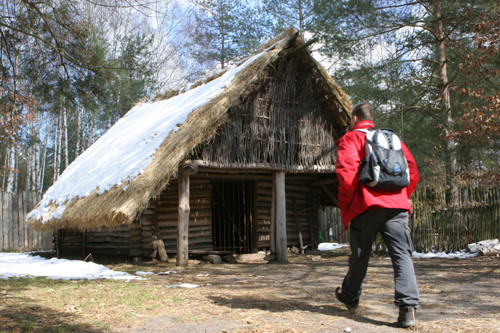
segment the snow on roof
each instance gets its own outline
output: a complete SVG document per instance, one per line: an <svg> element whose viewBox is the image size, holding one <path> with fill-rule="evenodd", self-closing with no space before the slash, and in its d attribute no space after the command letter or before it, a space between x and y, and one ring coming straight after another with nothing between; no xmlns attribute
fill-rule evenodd
<svg viewBox="0 0 500 333"><path fill-rule="evenodd" d="M90 147L70 164L53 185L47 190L37 208L28 214L27 219L46 220L60 218L66 208L65 204L76 198L86 197L97 190L98 194L102 194L114 187L131 182L138 175L151 163L157 150L170 133L174 133L192 111L204 105L230 85L234 77L244 68L260 57L264 53L260 53L250 58L241 65L228 71L213 81L166 100L139 104L133 108ZM57 207L54 211L54 202Z"/></svg>

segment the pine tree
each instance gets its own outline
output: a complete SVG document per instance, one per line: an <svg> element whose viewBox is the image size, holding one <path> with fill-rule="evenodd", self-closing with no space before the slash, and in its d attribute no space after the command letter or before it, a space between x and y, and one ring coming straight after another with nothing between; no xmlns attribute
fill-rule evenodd
<svg viewBox="0 0 500 333"><path fill-rule="evenodd" d="M433 147L443 147L444 155L448 205L457 206L458 196L459 173L463 166L458 164L461 144L455 135L458 129L456 121L464 112L452 87L457 87L459 72L450 62L458 53L457 42L470 40L472 26L476 24L483 13L492 11L498 14L498 6L491 1L458 1L440 0L409 2L391 1L347 1L322 1L317 8L318 19L314 22L314 29L325 44L325 52L344 60L342 66L338 71L345 85L357 101L370 100L380 108L379 119L385 119L394 123L401 119L401 129L405 130L405 139L410 146L422 146L422 133L433 136L420 160L421 168L426 169L422 159L432 157ZM438 141L434 129L437 125L442 141Z"/></svg>
<svg viewBox="0 0 500 333"><path fill-rule="evenodd" d="M192 0L200 11L196 16L196 23L193 35L194 52L194 56L200 63L213 62L217 63L220 68L224 69L230 61L237 61L250 54L260 45L262 36L259 32L255 23L257 16L255 12L240 0Z"/></svg>

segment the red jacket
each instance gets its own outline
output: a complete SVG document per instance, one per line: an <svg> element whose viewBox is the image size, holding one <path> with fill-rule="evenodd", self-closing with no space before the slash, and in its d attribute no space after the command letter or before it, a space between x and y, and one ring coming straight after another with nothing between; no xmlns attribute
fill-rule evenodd
<svg viewBox="0 0 500 333"><path fill-rule="evenodd" d="M409 186L399 191L387 191L375 190L359 182L358 171L360 164L365 154L364 146L366 135L364 132L354 131L354 129L367 129L375 127L372 121L364 120L355 125L352 129L337 141L338 149L337 158L336 173L340 184L338 193L339 205L343 222L346 229L351 220L368 209L381 208L390 208L405 209L411 212L411 207L409 199L419 181L420 177L415 160L406 146L402 142L402 149L408 163L410 175L410 182Z"/></svg>

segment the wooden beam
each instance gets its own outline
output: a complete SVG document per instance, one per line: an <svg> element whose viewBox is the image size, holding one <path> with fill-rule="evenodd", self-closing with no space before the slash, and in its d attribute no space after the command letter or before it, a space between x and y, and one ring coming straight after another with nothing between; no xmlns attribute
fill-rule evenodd
<svg viewBox="0 0 500 333"><path fill-rule="evenodd" d="M189 199L190 192L189 187L189 174L179 174L179 179L178 183L179 195L178 218L177 234L177 245L176 266L188 266L189 252L188 239L190 206Z"/></svg>
<svg viewBox="0 0 500 333"><path fill-rule="evenodd" d="M246 163L248 164L233 163L223 164L201 160L191 160L184 163L186 164L193 165L199 167L200 173L201 171L228 172L230 171L235 172L239 170L245 170L254 172L257 170L264 170L281 171L283 167L276 166L266 163ZM287 172L294 173L335 173L335 165L327 166L315 165L310 167L295 166L291 166L286 169Z"/></svg>
<svg viewBox="0 0 500 333"><path fill-rule="evenodd" d="M313 186L325 185L329 184L338 183L338 180L336 178L330 177L332 178L320 179L313 182L312 183Z"/></svg>
<svg viewBox="0 0 500 333"><path fill-rule="evenodd" d="M287 243L286 220L286 202L285 179L285 174L282 170L274 173L275 192L276 198L275 206L276 214L276 247L277 261L283 263L288 263Z"/></svg>
<svg viewBox="0 0 500 333"><path fill-rule="evenodd" d="M300 51L307 48L307 47L311 45L319 40L318 38L314 38L295 48L294 50L290 51L287 55L287 57L291 56Z"/></svg>

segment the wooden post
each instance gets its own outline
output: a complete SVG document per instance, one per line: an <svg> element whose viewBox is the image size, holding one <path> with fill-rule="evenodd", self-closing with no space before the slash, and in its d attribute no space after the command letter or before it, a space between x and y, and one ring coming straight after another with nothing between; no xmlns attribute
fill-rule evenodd
<svg viewBox="0 0 500 333"><path fill-rule="evenodd" d="M270 234L270 251L272 254L276 254L276 190L275 181L273 181L272 188L272 194L271 211L271 215Z"/></svg>
<svg viewBox="0 0 500 333"><path fill-rule="evenodd" d="M284 171L274 172L274 178L276 197L276 209L275 207L276 215L276 247L277 261L283 263L288 262L287 243L286 220L286 203L285 180L285 175Z"/></svg>
<svg viewBox="0 0 500 333"><path fill-rule="evenodd" d="M178 219L178 225L177 229L178 233L177 238L177 247L176 266L188 266L189 251L188 244L189 218L190 210L189 199L190 195L189 186L189 173L180 173L178 178L179 194Z"/></svg>

